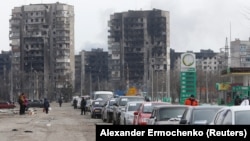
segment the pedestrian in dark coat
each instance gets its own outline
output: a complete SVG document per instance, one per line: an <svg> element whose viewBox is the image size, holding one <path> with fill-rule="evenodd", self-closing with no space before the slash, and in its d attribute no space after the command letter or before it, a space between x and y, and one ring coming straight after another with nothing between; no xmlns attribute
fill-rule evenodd
<svg viewBox="0 0 250 141"><path fill-rule="evenodd" d="M77 99L74 99L73 102L74 109L77 109L77 103L78 103Z"/></svg>
<svg viewBox="0 0 250 141"><path fill-rule="evenodd" d="M46 97L44 100L44 110L46 113L47 115L49 110L50 104L49 102Z"/></svg>
<svg viewBox="0 0 250 141"><path fill-rule="evenodd" d="M60 96L58 103L59 101L59 106L61 107L62 106L62 102L63 102L61 97Z"/></svg>
<svg viewBox="0 0 250 141"><path fill-rule="evenodd" d="M81 114L82 116L84 112L84 116L86 112L86 99L85 101L84 97L82 97L81 104Z"/></svg>

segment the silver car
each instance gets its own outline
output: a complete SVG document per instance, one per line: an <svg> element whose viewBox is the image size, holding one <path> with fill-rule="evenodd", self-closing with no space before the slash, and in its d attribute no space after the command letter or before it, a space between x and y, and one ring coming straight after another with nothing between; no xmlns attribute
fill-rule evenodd
<svg viewBox="0 0 250 141"><path fill-rule="evenodd" d="M144 102L145 101L130 101L132 102L128 102L124 108L122 110L120 118L120 125L132 125L133 123L134 115L134 111L135 111L139 108L140 104Z"/></svg>
<svg viewBox="0 0 250 141"><path fill-rule="evenodd" d="M148 125L172 125L179 124L181 118L184 112L187 108L189 106L183 105L158 105L160 106L155 106L152 111L150 118L148 121Z"/></svg>

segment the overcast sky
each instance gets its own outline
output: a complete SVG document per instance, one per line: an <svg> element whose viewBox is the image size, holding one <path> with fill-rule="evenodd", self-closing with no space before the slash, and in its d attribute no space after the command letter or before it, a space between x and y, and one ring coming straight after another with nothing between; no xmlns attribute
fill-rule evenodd
<svg viewBox="0 0 250 141"><path fill-rule="evenodd" d="M248 40L250 36L250 0L56 0L8 0L5 2L3 1L0 10L1 23L0 30L0 50L6 51L10 50L9 43L9 20L11 17L11 11L14 7L18 7L24 5L43 3L50 3L59 2L73 5L75 10L75 54L82 50L91 50L91 48L103 48L107 51L107 41L108 29L107 24L110 15L119 12L125 12L129 10L150 10L154 8L170 12L170 48L174 49L178 52L184 52L188 50L198 52L202 49L211 49L217 52L225 46L226 37L230 40L234 41L237 37L241 40Z"/></svg>

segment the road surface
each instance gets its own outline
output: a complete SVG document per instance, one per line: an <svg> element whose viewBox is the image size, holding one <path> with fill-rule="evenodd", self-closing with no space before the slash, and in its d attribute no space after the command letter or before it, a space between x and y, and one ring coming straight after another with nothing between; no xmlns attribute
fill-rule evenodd
<svg viewBox="0 0 250 141"><path fill-rule="evenodd" d="M18 111L20 106L13 110L0 110L0 140L3 141L95 141L95 123L102 123L101 119L91 119L89 114L87 115L80 115L80 109L75 109L68 103L63 103L61 108L58 103L51 103L52 110L47 115L43 112L42 108L34 108L34 112L28 112L24 115L19 115Z"/></svg>

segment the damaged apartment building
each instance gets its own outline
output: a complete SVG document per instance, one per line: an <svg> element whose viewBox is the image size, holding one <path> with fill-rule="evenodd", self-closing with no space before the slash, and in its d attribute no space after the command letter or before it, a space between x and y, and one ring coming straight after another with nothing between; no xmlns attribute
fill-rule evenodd
<svg viewBox="0 0 250 141"><path fill-rule="evenodd" d="M79 95L88 95L92 93L93 91L108 90L113 90L109 84L108 77L108 52L103 50L102 48L98 48L94 49L91 49L91 51L88 51L84 50L80 51L79 55L75 55L75 92Z"/></svg>
<svg viewBox="0 0 250 141"><path fill-rule="evenodd" d="M69 97L69 96L63 94L62 89L65 88L74 88L75 71L74 50L74 7L70 5L60 3L47 4L32 4L19 7L13 7L12 12L11 19L9 20L10 24L10 31L9 35L12 54L13 83L13 94L17 95L21 92L26 93L29 99L40 99L47 97L52 100L60 96Z"/></svg>
<svg viewBox="0 0 250 141"><path fill-rule="evenodd" d="M133 86L141 90L146 92L151 93L159 92L160 90L166 94L169 90L169 82L170 58L170 50L169 27L169 12L156 9L151 10L147 10L131 11L119 13L115 13L111 15L108 23L109 29L108 43L109 57L109 69L110 75L109 77L114 89L125 89Z"/></svg>

